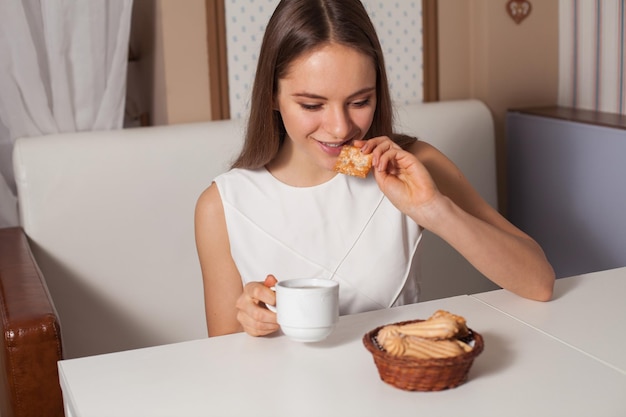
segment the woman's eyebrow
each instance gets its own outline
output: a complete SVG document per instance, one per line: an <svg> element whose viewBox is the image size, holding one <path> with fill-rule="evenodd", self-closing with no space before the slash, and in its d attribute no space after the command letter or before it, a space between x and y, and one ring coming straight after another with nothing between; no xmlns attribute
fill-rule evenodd
<svg viewBox="0 0 626 417"><path fill-rule="evenodd" d="M296 93L292 94L293 97L297 97L313 99L319 99L323 100L328 99L325 97L317 94L305 92L298 92L300 93ZM357 91L349 96L348 95L348 99L375 91L376 87L372 87L367 87Z"/></svg>

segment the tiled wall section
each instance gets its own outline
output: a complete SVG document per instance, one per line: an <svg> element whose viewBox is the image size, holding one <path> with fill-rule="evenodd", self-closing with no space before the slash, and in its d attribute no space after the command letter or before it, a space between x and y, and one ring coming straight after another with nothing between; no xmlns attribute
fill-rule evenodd
<svg viewBox="0 0 626 417"><path fill-rule="evenodd" d="M560 49L559 104L563 106L613 113L626 114L626 73L625 50L625 12L626 0L560 0Z"/></svg>
<svg viewBox="0 0 626 417"><path fill-rule="evenodd" d="M364 0L363 2L378 32L385 55L387 70L393 99L397 103L408 103L421 102L423 98L422 34L421 0ZM246 117L248 112L249 96L258 58L258 53L266 24L279 0L225 0L227 37L230 111L233 118Z"/></svg>

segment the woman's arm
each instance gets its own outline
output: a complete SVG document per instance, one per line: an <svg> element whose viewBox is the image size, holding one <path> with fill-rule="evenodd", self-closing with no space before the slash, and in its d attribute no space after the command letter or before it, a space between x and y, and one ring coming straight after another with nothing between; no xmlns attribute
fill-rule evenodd
<svg viewBox="0 0 626 417"><path fill-rule="evenodd" d="M275 303L275 294L260 282L250 283L243 288L241 277L230 253L230 245L221 198L217 186L213 184L200 195L196 205L195 218L195 228L196 244L203 277L206 317L209 336L214 336L244 331L254 335L268 334L277 330L276 318L274 313L259 305L260 302Z"/></svg>
<svg viewBox="0 0 626 417"><path fill-rule="evenodd" d="M237 314L235 303L242 291L242 285L240 276L230 254L230 249L223 208L220 196L216 186L213 184L201 194L196 205L195 218L195 233L196 243L203 279L206 317L209 336L240 332L242 328L236 318Z"/></svg>
<svg viewBox="0 0 626 417"><path fill-rule="evenodd" d="M462 173L448 158L435 148L421 141L413 144L407 153L384 139L376 138L368 147L368 151L373 148L375 176L380 187L390 200L402 211L423 227L438 235L463 255L473 266L498 285L526 298L544 301L551 299L554 281L554 272L539 245L531 238L509 222L481 198Z"/></svg>

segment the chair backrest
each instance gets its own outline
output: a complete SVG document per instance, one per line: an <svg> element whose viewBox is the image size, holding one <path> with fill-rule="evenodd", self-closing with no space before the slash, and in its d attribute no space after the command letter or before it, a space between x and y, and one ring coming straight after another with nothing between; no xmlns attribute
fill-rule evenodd
<svg viewBox="0 0 626 417"><path fill-rule="evenodd" d="M486 105L477 100L457 100L415 104L397 107L395 125L397 131L414 135L438 148L460 168L468 179L486 201L494 207L497 207L497 193L495 139L494 127L492 115Z"/></svg>
<svg viewBox="0 0 626 417"><path fill-rule="evenodd" d="M479 100L461 100L428 103L403 106L397 109L396 125L398 131L412 134L436 147L456 164L480 194L492 207L497 208L497 187L495 141L493 118L488 108ZM426 231L421 245L422 273L420 287L420 300L424 301L456 295L475 293L499 288L488 280L455 250L436 235Z"/></svg>
<svg viewBox="0 0 626 417"><path fill-rule="evenodd" d="M243 142L243 127L241 121L222 121L169 126L66 134L21 139L16 143L14 158L22 225L31 242L35 256L44 274L61 321L65 356L68 358L206 337L202 281L195 248L193 219L196 199L215 176L226 170Z"/></svg>
<svg viewBox="0 0 626 417"><path fill-rule="evenodd" d="M215 176L227 169L243 143L244 125L236 120L144 128L63 134L17 140L14 155L15 174L18 187L21 221L46 280L61 321L65 357L69 358L206 337L202 281L194 240L193 217L196 199ZM397 109L397 130L416 135L438 147L458 165L489 203L496 205L495 149L492 117L481 102L468 100L403 106ZM491 284L450 247L435 236L427 235L424 242L422 285L424 299L492 289Z"/></svg>

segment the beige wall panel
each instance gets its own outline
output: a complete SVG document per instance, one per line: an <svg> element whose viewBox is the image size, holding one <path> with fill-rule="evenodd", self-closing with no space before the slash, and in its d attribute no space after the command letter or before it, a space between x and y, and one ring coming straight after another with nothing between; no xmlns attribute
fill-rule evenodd
<svg viewBox="0 0 626 417"><path fill-rule="evenodd" d="M504 122L507 109L514 107L553 105L558 101L558 40L559 0L531 0L532 8L531 14L519 24L515 23L505 11L506 1L482 0L439 0L440 54L440 96L442 100L466 98L476 98L485 102L494 114L497 147L500 210L506 212L506 180Z"/></svg>
<svg viewBox="0 0 626 417"><path fill-rule="evenodd" d="M466 1L460 1L440 0L438 4L438 12L441 17L438 21L439 33L439 90L440 100L451 100L467 98L471 96L470 87L470 41L469 37L470 29L469 11L470 3Z"/></svg>
<svg viewBox="0 0 626 417"><path fill-rule="evenodd" d="M163 43L165 94L167 102L167 119L165 124L172 124L210 120L211 116L210 110L208 56L206 22L206 9L204 0L187 0L183 2L175 0L160 0L159 5L161 13L161 35Z"/></svg>

